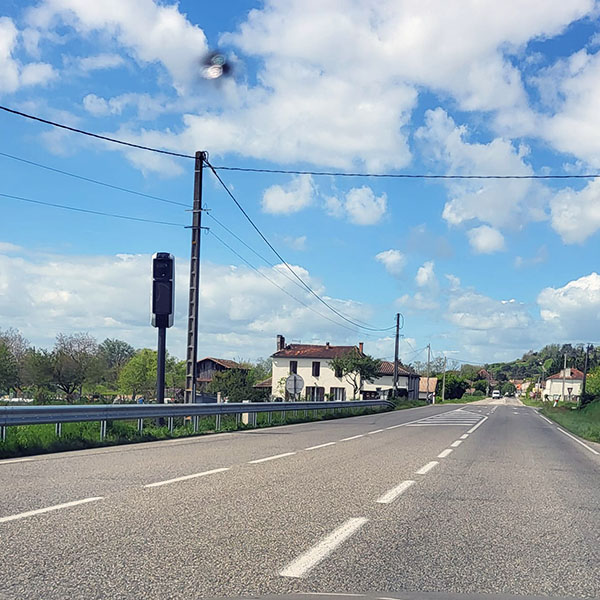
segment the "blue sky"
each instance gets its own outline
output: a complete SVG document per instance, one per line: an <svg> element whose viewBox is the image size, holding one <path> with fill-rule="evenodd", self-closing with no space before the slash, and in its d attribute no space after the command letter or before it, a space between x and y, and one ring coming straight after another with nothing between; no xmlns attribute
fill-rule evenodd
<svg viewBox="0 0 600 600"><path fill-rule="evenodd" d="M576 174L600 172L600 117L596 108L600 85L600 41L597 3L579 0L552 7L546 2L422 2L230 2L224 4L111 0L93 5L82 0L43 0L39 2L4 2L0 16L0 104L51 120L141 144L188 154L207 149L213 165L346 172L456 174ZM405 316L402 356L406 361L424 358L418 350L430 343L436 355L483 362L511 358L550 342L596 342L600 336L600 277L596 274L600 223L600 184L594 179L550 180L439 181L221 172L221 176L270 241L305 280L343 314L381 329L392 325L397 310ZM4 218L0 236L0 323L17 328L36 345L51 346L57 332L88 331L99 338L120 337L139 347L154 345L155 332L148 324L149 256L159 250L177 255L177 318L168 336L170 352L182 358L184 343L190 214L182 207L84 182L0 155L1 194L175 223L182 227L110 219L1 197ZM252 359L272 353L277 333L302 342L365 343L367 352L390 359L394 344L389 334L342 328L316 313L341 321L293 283L211 174L205 175L204 201L211 214L274 265L267 265L208 216L203 223L262 273L252 270L209 232L202 239L201 355ZM0 153L188 205L192 202L193 162L123 148L0 113ZM235 67L229 79L207 81L201 77L200 59L208 49L221 48ZM304 303L297 303L265 278L272 279Z"/></svg>

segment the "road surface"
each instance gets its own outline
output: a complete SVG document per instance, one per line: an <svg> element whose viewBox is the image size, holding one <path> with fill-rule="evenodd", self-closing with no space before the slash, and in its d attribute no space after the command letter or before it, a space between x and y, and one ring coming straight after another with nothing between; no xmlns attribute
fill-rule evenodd
<svg viewBox="0 0 600 600"><path fill-rule="evenodd" d="M380 596L400 598L403 591L503 594L595 598L600 593L600 446L572 438L528 406L483 404L430 406L404 411L260 430L0 461L0 598L198 598L300 592L377 592Z"/></svg>

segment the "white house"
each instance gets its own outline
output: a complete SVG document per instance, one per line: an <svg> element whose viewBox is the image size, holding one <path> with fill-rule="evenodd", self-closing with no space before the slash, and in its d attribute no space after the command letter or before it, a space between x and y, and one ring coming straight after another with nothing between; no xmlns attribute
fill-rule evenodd
<svg viewBox="0 0 600 600"><path fill-rule="evenodd" d="M394 363L389 361L381 361L378 378L372 382L364 382L362 387L364 399L375 398L380 396L380 392L384 392L393 390L393 383ZM411 369L399 363L398 370L398 379L397 384L400 394L404 390L408 399L417 399L419 386L419 375Z"/></svg>
<svg viewBox="0 0 600 600"><path fill-rule="evenodd" d="M583 382L583 372L575 368L567 368L547 378L543 392L542 397L548 400L577 401L581 393ZM563 380L564 382L564 397L563 394Z"/></svg>
<svg viewBox="0 0 600 600"><path fill-rule="evenodd" d="M363 343L358 346L333 346L328 343L324 345L300 344L285 344L285 338L281 335L277 335L277 350L272 356L272 396L293 400L285 389L285 381L290 374L295 373L301 376L304 381L304 388L301 393L302 397L309 401L324 401L328 399L338 401L353 400L353 385L340 373L335 373L330 364L331 360L351 352L363 352Z"/></svg>

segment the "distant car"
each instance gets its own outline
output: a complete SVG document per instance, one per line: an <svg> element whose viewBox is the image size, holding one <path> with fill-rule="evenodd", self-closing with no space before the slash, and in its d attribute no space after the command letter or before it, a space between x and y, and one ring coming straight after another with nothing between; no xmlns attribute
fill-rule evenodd
<svg viewBox="0 0 600 600"><path fill-rule="evenodd" d="M500 399L501 397L500 391L498 390L494 390L492 393L492 398L495 399Z"/></svg>

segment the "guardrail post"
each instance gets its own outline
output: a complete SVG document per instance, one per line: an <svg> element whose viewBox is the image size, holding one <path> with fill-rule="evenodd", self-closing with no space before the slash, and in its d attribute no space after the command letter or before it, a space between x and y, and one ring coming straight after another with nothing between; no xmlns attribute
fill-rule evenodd
<svg viewBox="0 0 600 600"><path fill-rule="evenodd" d="M221 429L221 415L219 414L216 415L215 424L215 430L218 431Z"/></svg>
<svg viewBox="0 0 600 600"><path fill-rule="evenodd" d="M198 417L197 415L192 418L193 425L193 429L194 433L198 433L199 429L199 415Z"/></svg>
<svg viewBox="0 0 600 600"><path fill-rule="evenodd" d="M271 424L272 420L272 413L270 410L267 414L267 421L269 425Z"/></svg>
<svg viewBox="0 0 600 600"><path fill-rule="evenodd" d="M137 421L137 425L138 433L142 434L143 430L143 418L139 418Z"/></svg>
<svg viewBox="0 0 600 600"><path fill-rule="evenodd" d="M62 433L62 423L56 423L55 426L55 433L56 437L61 437Z"/></svg>
<svg viewBox="0 0 600 600"><path fill-rule="evenodd" d="M238 427L240 423L241 415L240 413L236 413L235 418L236 416L236 427Z"/></svg>
<svg viewBox="0 0 600 600"><path fill-rule="evenodd" d="M100 439L103 440L105 439L107 430L107 422L106 420L102 420L101 422L100 420Z"/></svg>
<svg viewBox="0 0 600 600"><path fill-rule="evenodd" d="M0 426L0 440L3 442L5 442L6 438L6 427L7 426L4 425Z"/></svg>
<svg viewBox="0 0 600 600"><path fill-rule="evenodd" d="M172 417L168 417L168 428L170 433L173 433L174 423L174 418Z"/></svg>

